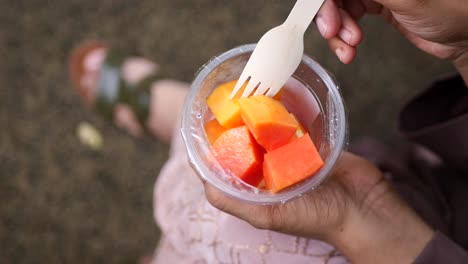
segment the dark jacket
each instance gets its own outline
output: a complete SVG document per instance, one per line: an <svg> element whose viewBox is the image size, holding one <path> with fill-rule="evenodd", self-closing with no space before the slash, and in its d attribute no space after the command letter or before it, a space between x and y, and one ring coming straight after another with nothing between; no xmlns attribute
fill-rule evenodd
<svg viewBox="0 0 468 264"><path fill-rule="evenodd" d="M400 193L431 226L437 230L432 240L425 248L415 262L416 264L442 263L446 264L459 263L468 264L468 124L468 89L460 76L452 76L437 81L428 89L408 103L403 109L400 116L400 130L410 141L415 143L406 158L405 166L400 167L402 173L394 176L393 182Z"/></svg>

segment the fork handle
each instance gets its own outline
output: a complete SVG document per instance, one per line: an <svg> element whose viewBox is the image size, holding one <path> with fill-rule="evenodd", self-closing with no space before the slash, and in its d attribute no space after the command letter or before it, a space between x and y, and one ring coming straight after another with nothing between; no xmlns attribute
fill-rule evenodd
<svg viewBox="0 0 468 264"><path fill-rule="evenodd" d="M290 13L284 24L292 27L296 27L303 34L310 24L321 7L325 0L297 0L297 1Z"/></svg>

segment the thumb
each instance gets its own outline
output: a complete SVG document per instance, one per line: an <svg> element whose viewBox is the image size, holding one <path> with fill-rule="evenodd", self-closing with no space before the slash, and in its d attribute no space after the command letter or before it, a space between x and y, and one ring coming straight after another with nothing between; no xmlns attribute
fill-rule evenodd
<svg viewBox="0 0 468 264"><path fill-rule="evenodd" d="M223 193L208 183L204 183L205 194L207 199L211 205L229 214L237 217L246 221L255 227L261 229L275 229L275 222L272 213L272 209L276 206L262 205L252 204L238 200Z"/></svg>
<svg viewBox="0 0 468 264"><path fill-rule="evenodd" d="M338 32L341 27L342 23L340 14L337 6L334 0L326 0L320 9L315 19L315 22L320 32L325 39L329 39L335 36Z"/></svg>

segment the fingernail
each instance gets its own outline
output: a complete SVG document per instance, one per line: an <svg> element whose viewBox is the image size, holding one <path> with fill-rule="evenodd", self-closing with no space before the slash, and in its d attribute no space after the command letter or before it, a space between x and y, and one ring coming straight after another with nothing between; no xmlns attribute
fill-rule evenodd
<svg viewBox="0 0 468 264"><path fill-rule="evenodd" d="M318 17L316 23L317 21L317 26L319 30L323 37L324 36L325 36L327 32L328 28L328 25L327 25L322 17Z"/></svg>
<svg viewBox="0 0 468 264"><path fill-rule="evenodd" d="M340 30L339 35L342 40L348 44L351 45L352 35L350 31L346 29L345 30L344 28Z"/></svg>
<svg viewBox="0 0 468 264"><path fill-rule="evenodd" d="M339 48L335 50L336 55L337 55L341 62L342 60L343 62L344 54L344 50L341 48Z"/></svg>

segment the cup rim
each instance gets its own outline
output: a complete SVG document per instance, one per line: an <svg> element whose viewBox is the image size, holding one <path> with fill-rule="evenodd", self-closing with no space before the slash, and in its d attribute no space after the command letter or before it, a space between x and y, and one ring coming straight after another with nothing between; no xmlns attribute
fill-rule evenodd
<svg viewBox="0 0 468 264"><path fill-rule="evenodd" d="M345 149L347 142L347 132L348 132L345 107L336 79L318 63L308 55L304 54L301 63L305 63L309 67L316 72L328 88L336 102L338 107L337 116L338 127L344 128L337 131L336 146L332 148L328 157L327 161L317 174L313 177L314 181L310 181L286 192L281 192L269 195L260 195L254 192L250 193L237 191L233 188L222 189L218 186L224 183L217 177L206 177L205 172L212 171L206 165L195 151L194 142L191 138L190 126L187 126L192 112L189 102L193 102L198 90L196 87L200 88L206 77L221 64L228 60L246 53L252 53L257 44L253 44L247 44L236 47L211 58L208 62L201 66L197 72L185 101L181 122L182 122L181 131L182 137L187 151L189 163L201 179L205 181L229 196L251 203L258 204L272 204L285 203L319 187L324 180L332 173L333 168L343 149Z"/></svg>

